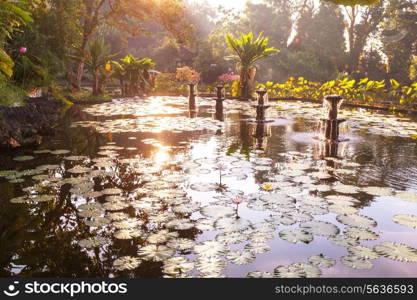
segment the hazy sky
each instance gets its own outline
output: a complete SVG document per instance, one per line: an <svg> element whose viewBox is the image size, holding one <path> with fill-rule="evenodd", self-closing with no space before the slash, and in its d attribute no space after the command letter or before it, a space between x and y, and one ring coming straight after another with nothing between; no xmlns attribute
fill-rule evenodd
<svg viewBox="0 0 417 300"><path fill-rule="evenodd" d="M200 2L204 2L206 1L211 4L215 6L221 5L228 8L243 8L245 4L248 0L193 0L191 1ZM251 0L251 2L256 3L258 3L262 1L260 0Z"/></svg>

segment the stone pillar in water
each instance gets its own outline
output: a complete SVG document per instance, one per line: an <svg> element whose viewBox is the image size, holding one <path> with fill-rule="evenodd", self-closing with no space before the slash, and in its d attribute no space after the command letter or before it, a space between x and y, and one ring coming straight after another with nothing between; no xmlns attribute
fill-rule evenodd
<svg viewBox="0 0 417 300"><path fill-rule="evenodd" d="M215 110L216 108L216 120L223 121L224 121L223 105L223 101L225 100L223 96L223 86L220 85L216 87L217 91L216 105Z"/></svg>
<svg viewBox="0 0 417 300"><path fill-rule="evenodd" d="M265 105L266 101L267 101L265 95L266 97L267 91L265 90L258 90L256 91L258 98L258 105L256 105L256 121L259 122L265 122L265 111L270 107L267 105Z"/></svg>
<svg viewBox="0 0 417 300"><path fill-rule="evenodd" d="M335 141L339 141L339 127L340 123L344 122L346 120L337 118L338 114L338 109L343 98L337 95L327 95L324 99L323 106L325 111L323 116L326 118L321 119L320 130L323 138L327 140Z"/></svg>
<svg viewBox="0 0 417 300"><path fill-rule="evenodd" d="M195 96L196 98L195 89L195 84L189 84L189 109L191 110L195 110L196 108L196 103Z"/></svg>

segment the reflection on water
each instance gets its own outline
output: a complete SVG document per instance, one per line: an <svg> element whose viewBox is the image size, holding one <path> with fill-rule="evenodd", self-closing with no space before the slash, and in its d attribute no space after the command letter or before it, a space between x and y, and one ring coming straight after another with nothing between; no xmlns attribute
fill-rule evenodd
<svg viewBox="0 0 417 300"><path fill-rule="evenodd" d="M75 107L68 114L54 136L48 139L38 148L2 152L0 159L0 276L140 277L319 277L416 276L417 249L417 161L416 122L405 117L372 113L362 110L341 112L347 121L341 126L341 135L349 136L349 141L336 144L318 142L314 137L321 111L320 105L291 102L278 103L269 109L268 117L275 122L253 124L255 112L250 103L225 100L222 114L213 100L196 98L197 110L190 115L187 98L152 97L145 99L123 99L84 108Z"/></svg>

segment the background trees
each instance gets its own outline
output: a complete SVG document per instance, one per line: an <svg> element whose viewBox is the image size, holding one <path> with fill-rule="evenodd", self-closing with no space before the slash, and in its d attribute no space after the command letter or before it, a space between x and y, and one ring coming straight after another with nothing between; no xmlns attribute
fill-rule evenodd
<svg viewBox="0 0 417 300"><path fill-rule="evenodd" d="M96 68L92 68L89 60L91 56L89 44L101 37L109 54L118 53L116 59L121 59L129 54L135 57L150 57L157 65L152 67L163 73L174 73L178 67L189 66L201 73L201 87L215 84L221 74L232 73L236 70L235 62L225 59L230 54L224 39L225 32L237 36L245 32L253 32L255 36L262 32L269 37L270 46L280 49L280 53L255 62L257 73L256 77L260 82L273 81L285 82L289 77L303 77L309 80L323 82L346 76L353 78L368 77L375 80L389 79L393 78L402 84L408 85L417 78L417 0L352 1L336 0L332 1L298 0L265 0L255 3L248 2L242 11L211 6L210 1L176 0L22 0L0 0L0 62L1 98L10 98L19 88L29 92L33 88L55 84L78 89L82 86L91 86L95 94L99 88ZM166 85L161 80L169 75L158 78L160 86ZM118 69L114 64L111 74L116 74ZM336 4L361 4L344 6ZM103 58L99 69L103 70ZM362 5L375 2L369 6Z"/></svg>

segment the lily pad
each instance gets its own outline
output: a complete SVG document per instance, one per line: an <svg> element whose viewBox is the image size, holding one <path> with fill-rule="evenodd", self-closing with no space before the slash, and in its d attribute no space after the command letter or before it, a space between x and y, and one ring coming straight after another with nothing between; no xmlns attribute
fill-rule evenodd
<svg viewBox="0 0 417 300"><path fill-rule="evenodd" d="M348 267L355 269L363 270L367 269L371 269L373 266L372 262L371 262L365 258L356 256L349 255L351 256L343 256L341 259L342 264L343 264Z"/></svg>
<svg viewBox="0 0 417 300"><path fill-rule="evenodd" d="M398 214L393 217L393 221L398 224L416 229L417 227L417 217L416 215L406 214Z"/></svg>
<svg viewBox="0 0 417 300"><path fill-rule="evenodd" d="M291 243L309 243L314 240L313 239L313 235L310 233L304 230L295 229L293 230L282 230L279 234L280 238L287 241Z"/></svg>
<svg viewBox="0 0 417 300"><path fill-rule="evenodd" d="M141 262L139 258L130 256L124 256L119 258L114 261L113 266L116 270L120 271L129 270L133 270L139 267L139 266Z"/></svg>
<svg viewBox="0 0 417 300"><path fill-rule="evenodd" d="M309 257L308 260L309 263L317 267L322 268L329 268L335 265L336 264L336 260L331 258L328 258L322 254L317 254L319 255L314 255Z"/></svg>
<svg viewBox="0 0 417 300"><path fill-rule="evenodd" d="M417 249L411 247L402 243L386 242L381 243L381 244L374 246L374 250L380 255L389 258L393 260L404 262L417 262Z"/></svg>

